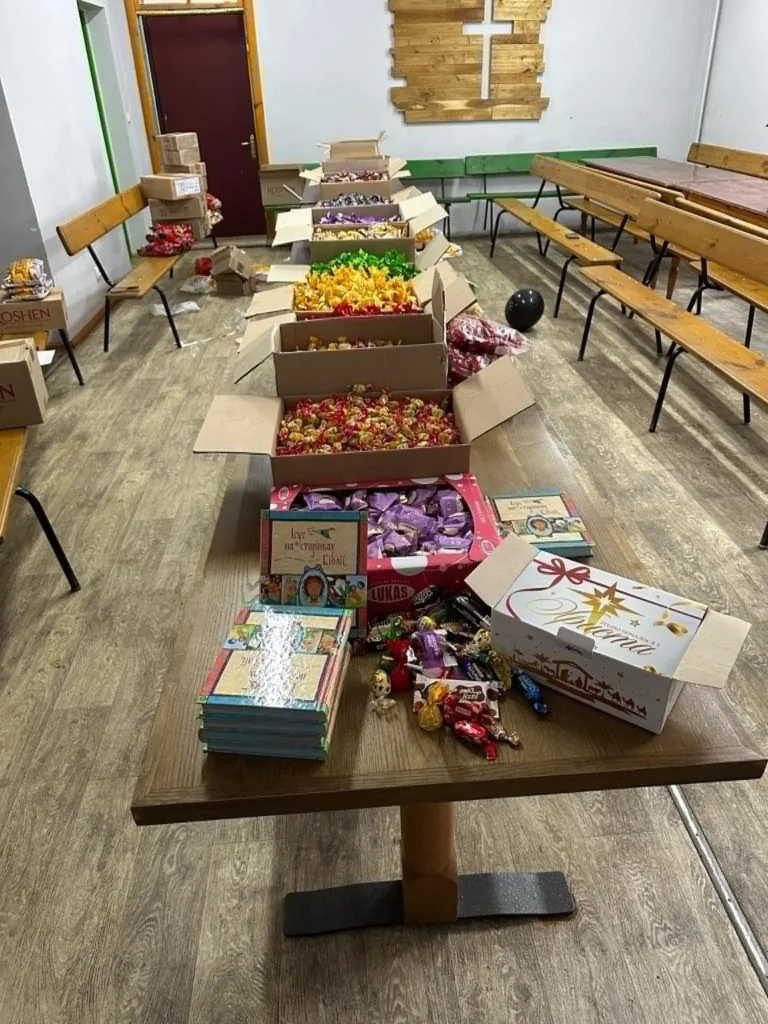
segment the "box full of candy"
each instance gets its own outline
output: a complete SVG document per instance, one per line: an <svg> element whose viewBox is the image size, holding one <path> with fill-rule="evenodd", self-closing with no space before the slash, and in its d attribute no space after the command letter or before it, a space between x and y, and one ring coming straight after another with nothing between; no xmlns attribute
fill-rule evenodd
<svg viewBox="0 0 768 1024"><path fill-rule="evenodd" d="M511 358L499 360L450 391L399 392L371 391L362 386L342 395L277 398L252 395L219 395L214 398L193 449L199 453L244 453L270 457L274 486L297 483L313 486L341 480L360 482L465 473L470 471L470 444L480 436L534 403Z"/></svg>
<svg viewBox="0 0 768 1024"><path fill-rule="evenodd" d="M318 490L306 489L297 484L273 489L270 501L271 509L346 510L368 509L368 617L379 617L389 613L406 611L416 593L431 585L439 586L447 592L460 591L465 577L501 542L489 505L474 476L468 473L463 475L368 484L364 488L348 483Z"/></svg>
<svg viewBox="0 0 768 1024"><path fill-rule="evenodd" d="M242 342L233 379L236 384L271 357L274 369L277 396L327 394L347 390L361 380L377 388L424 390L445 389L447 377L447 350L445 346L444 301L441 277L435 275L431 312L338 318L334 317L298 321L295 313L249 322Z"/></svg>
<svg viewBox="0 0 768 1024"><path fill-rule="evenodd" d="M380 194L388 197L403 187L400 179L408 177L407 163L403 158L389 157L347 158L327 160L322 163L320 167L302 171L302 177L307 181L306 199L318 198L322 201L344 192L359 192L363 194Z"/></svg>
<svg viewBox="0 0 768 1024"><path fill-rule="evenodd" d="M278 215L272 245L279 246L304 241L309 242L310 256L312 263L326 261L345 252L360 250L381 255L389 251L400 251L410 262L415 260L417 235L422 231L439 223L447 217L447 212L430 193L419 193L394 204L394 213L389 213L379 219L375 215L341 210L328 210L322 207L294 209Z"/></svg>
<svg viewBox="0 0 768 1024"><path fill-rule="evenodd" d="M698 602L536 549L515 535L507 537L467 579L467 586L491 608L491 641L494 648L552 688L604 712L657 734L661 731L686 682L723 688L750 627L745 622L719 613Z"/></svg>

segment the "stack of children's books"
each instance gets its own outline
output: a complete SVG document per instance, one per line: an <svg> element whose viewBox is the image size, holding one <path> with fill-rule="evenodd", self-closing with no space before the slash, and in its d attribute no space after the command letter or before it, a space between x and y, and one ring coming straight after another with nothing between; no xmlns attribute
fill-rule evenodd
<svg viewBox="0 0 768 1024"><path fill-rule="evenodd" d="M348 610L316 609L304 611L293 607L266 607L254 601L239 612L228 637L199 694L199 734L206 751L273 757L326 760L350 655L348 641L355 614Z"/></svg>

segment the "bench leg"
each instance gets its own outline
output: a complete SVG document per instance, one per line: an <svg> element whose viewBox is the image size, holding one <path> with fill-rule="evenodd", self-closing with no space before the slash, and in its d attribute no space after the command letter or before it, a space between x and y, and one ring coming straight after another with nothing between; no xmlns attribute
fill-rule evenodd
<svg viewBox="0 0 768 1024"><path fill-rule="evenodd" d="M589 306L578 356L578 361L583 361L589 337L590 332L595 309L597 301L605 294L605 290L601 290L596 293L591 301Z"/></svg>
<svg viewBox="0 0 768 1024"><path fill-rule="evenodd" d="M581 212L580 217L580 233L585 236L587 235L588 227L588 216L585 212Z"/></svg>
<svg viewBox="0 0 768 1024"><path fill-rule="evenodd" d="M754 305L750 305L749 310L745 340L745 347L750 348L752 336L756 312L756 308Z"/></svg>
<svg viewBox="0 0 768 1024"><path fill-rule="evenodd" d="M565 284L568 271L571 263L575 258L574 256L569 256L565 262L562 271L554 310L553 315L553 319L558 317Z"/></svg>
<svg viewBox="0 0 768 1024"><path fill-rule="evenodd" d="M77 379L80 385L84 386L84 380L75 355L74 350L68 335L67 331L63 329L59 329L59 334Z"/></svg>
<svg viewBox="0 0 768 1024"><path fill-rule="evenodd" d="M162 289L158 286L154 286L154 290L159 294L167 316L175 342L178 348L183 348L172 312L166 297Z"/></svg>
<svg viewBox="0 0 768 1024"><path fill-rule="evenodd" d="M594 242L596 241L596 218L593 216L591 219L591 241Z"/></svg>
<svg viewBox="0 0 768 1024"><path fill-rule="evenodd" d="M685 350L673 343L670 349L667 360L665 370L650 424L649 431L655 433L656 431L670 379L676 360Z"/></svg>
<svg viewBox="0 0 768 1024"><path fill-rule="evenodd" d="M701 315L702 307L702 300L703 292L709 287L700 274L699 279L699 284L692 294L687 307L687 311L691 313L695 311L696 315Z"/></svg>
<svg viewBox="0 0 768 1024"><path fill-rule="evenodd" d="M548 238L542 249L540 245L541 256L546 257L552 240ZM563 212L566 212L568 208L562 205L553 215L553 220L557 223L559 215Z"/></svg>
<svg viewBox="0 0 768 1024"><path fill-rule="evenodd" d="M494 255L500 220L505 211L501 209L496 217L493 227L491 238L490 257L492 259Z"/></svg>
<svg viewBox="0 0 768 1024"><path fill-rule="evenodd" d="M660 330L656 329L655 331L656 345L656 351L658 356L661 356L663 353L663 347L662 336Z"/></svg>
<svg viewBox="0 0 768 1024"><path fill-rule="evenodd" d="M483 220L483 232L487 229L488 225L488 221L489 213L491 205L490 201L485 200Z"/></svg>
<svg viewBox="0 0 768 1024"><path fill-rule="evenodd" d="M81 586L69 562L42 504L35 494L23 487L16 487L15 494L28 502L32 508L40 524L66 578L72 592L80 591Z"/></svg>
<svg viewBox="0 0 768 1024"><path fill-rule="evenodd" d="M210 236L212 240L214 249L218 248L218 242L215 233L212 231Z"/></svg>
<svg viewBox="0 0 768 1024"><path fill-rule="evenodd" d="M110 316L111 304L108 296L105 300L104 321L104 351L105 353L109 351L110 332Z"/></svg>
<svg viewBox="0 0 768 1024"><path fill-rule="evenodd" d="M768 525L767 523L764 531L759 545L760 549L764 550L768 549Z"/></svg>

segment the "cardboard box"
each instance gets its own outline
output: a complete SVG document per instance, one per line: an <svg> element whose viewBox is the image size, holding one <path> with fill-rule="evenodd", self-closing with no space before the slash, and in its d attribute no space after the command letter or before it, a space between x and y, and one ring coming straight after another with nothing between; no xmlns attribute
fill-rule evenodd
<svg viewBox="0 0 768 1024"><path fill-rule="evenodd" d="M48 331L67 328L67 314L64 294L61 289L53 289L46 298L39 300L18 300L0 301L0 335L11 334L18 336L20 332Z"/></svg>
<svg viewBox="0 0 768 1024"><path fill-rule="evenodd" d="M487 500L474 476L468 473L460 475L416 480L410 479L369 483L367 489L405 488L433 484L455 488L472 518L474 539L468 552L421 554L393 558L369 559L367 567L368 583L368 616L375 618L406 610L415 594L431 584L453 592L464 590L464 580L501 541ZM289 510L294 504L301 505L300 495L310 489L295 485L273 489L270 500L270 509ZM357 486L353 484L344 483L333 486L323 487L323 491L353 491Z"/></svg>
<svg viewBox="0 0 768 1024"><path fill-rule="evenodd" d="M413 389L398 394L446 403L454 414L461 439L459 444L409 449L285 456L275 453L278 429L286 412L294 408L304 395L291 398L223 395L214 398L194 447L196 453L235 453L266 456L270 460L274 485L300 484L311 486L337 481L377 481L462 474L470 471L470 447L473 441L534 403L511 358L503 357L449 391L417 391Z"/></svg>
<svg viewBox="0 0 768 1024"><path fill-rule="evenodd" d="M300 201L295 197L302 195L306 186L305 180L301 176L302 164L267 164L261 165L259 174L263 207L284 206ZM293 194L287 190L292 189Z"/></svg>
<svg viewBox="0 0 768 1024"><path fill-rule="evenodd" d="M195 240L200 241L204 239L210 235L211 231L207 216L206 217L189 219L185 223L189 224Z"/></svg>
<svg viewBox="0 0 768 1024"><path fill-rule="evenodd" d="M167 173L179 175L195 175L205 179L207 176L207 167L205 162L197 161L182 163L175 163L163 162L161 169L163 173Z"/></svg>
<svg viewBox="0 0 768 1024"><path fill-rule="evenodd" d="M161 151L174 150L181 150L200 146L197 132L178 132L176 133L168 133L158 134L156 138Z"/></svg>
<svg viewBox="0 0 768 1024"><path fill-rule="evenodd" d="M328 213L328 209L321 207L296 209L277 215L273 247L289 244L299 241L309 241L311 262L324 262L345 252L362 250L373 254L383 254L392 250L402 252L410 262L416 262L416 236L420 231L438 224L447 217L447 211L438 204L432 193L421 193L392 206L399 219L399 224L406 224L406 237L347 240L314 240L314 232L322 217ZM327 230L339 235L355 225L322 225ZM449 246L446 240L444 251Z"/></svg>
<svg viewBox="0 0 768 1024"><path fill-rule="evenodd" d="M30 426L44 421L48 395L33 338L16 338L0 341L0 429Z"/></svg>
<svg viewBox="0 0 768 1024"><path fill-rule="evenodd" d="M233 245L217 247L211 255L212 268L211 273L214 278L219 278L223 276L234 276L244 281L248 281L252 275L253 260L245 251Z"/></svg>
<svg viewBox="0 0 768 1024"><path fill-rule="evenodd" d="M252 322L248 325L236 364L233 382L237 383L271 357L273 361L278 396L342 393L363 380L376 389L409 390L444 390L447 383L447 354L441 278L435 276L434 291L431 313L330 318L298 321L294 315L279 316L269 320ZM309 340L314 337L327 341L348 337L402 342L391 347L341 351L308 351Z"/></svg>
<svg viewBox="0 0 768 1024"><path fill-rule="evenodd" d="M381 156L381 143L386 133L382 131L377 138L340 140L325 144L329 160L355 159Z"/></svg>
<svg viewBox="0 0 768 1024"><path fill-rule="evenodd" d="M224 297L238 297L251 295L254 289L250 280L243 280L239 277L226 275L215 279L215 291L217 295Z"/></svg>
<svg viewBox="0 0 768 1024"><path fill-rule="evenodd" d="M185 164L200 161L200 152L197 134L193 133L177 133L158 136L161 159L164 164Z"/></svg>
<svg viewBox="0 0 768 1024"><path fill-rule="evenodd" d="M724 687L750 627L745 622L717 612L704 605L568 559L533 549L526 541L511 535L467 578L467 585L491 608L492 646L541 680L544 685L655 734L661 732L686 682L717 688Z"/></svg>
<svg viewBox="0 0 768 1024"><path fill-rule="evenodd" d="M204 218L207 211L205 198L201 195L193 195L182 199L170 200L149 199L149 207L152 223L172 221L185 221Z"/></svg>
<svg viewBox="0 0 768 1024"><path fill-rule="evenodd" d="M442 279L445 292L445 319L447 323L475 303L475 296L467 280L455 272L447 261L440 259L449 245L443 235L439 234L415 258L417 267L423 268L411 282L416 299L425 311L430 311L435 274L439 272ZM247 318L266 315L293 312L294 298L294 284L287 283L280 287L260 291L254 298L245 314ZM309 271L309 266L290 264L278 264L271 267L266 281L271 284L301 281ZM296 319L316 319L322 315L333 316L332 310L326 314L296 310Z"/></svg>
<svg viewBox="0 0 768 1024"><path fill-rule="evenodd" d="M141 177L140 182L142 192L146 199L176 200L191 196L200 195L202 191L200 176L194 175L154 174Z"/></svg>

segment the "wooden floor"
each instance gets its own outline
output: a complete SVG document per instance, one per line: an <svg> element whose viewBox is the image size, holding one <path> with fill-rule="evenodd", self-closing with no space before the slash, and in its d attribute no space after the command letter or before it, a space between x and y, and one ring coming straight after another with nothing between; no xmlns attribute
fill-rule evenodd
<svg viewBox="0 0 768 1024"><path fill-rule="evenodd" d="M151 302L125 303L114 315L112 352L104 356L98 334L77 350L88 384L78 389L64 360L50 378L50 421L31 438L24 482L43 498L84 586L71 597L29 510L17 503L7 542L0 550L0 1024L162 1024L474 1022L668 1024L761 1022L768 1019L768 1003L665 789L477 803L460 809L459 854L463 869L561 868L569 873L579 910L570 921L384 931L286 942L279 933L279 898L290 889L398 875L398 819L394 809L137 829L127 811L165 664L210 539L223 486L224 459L191 456L192 444L212 394L227 389L246 299L205 298L200 313L178 319L187 347L177 352L165 321L151 317ZM657 436L646 431L661 370L650 330L609 308L598 312L586 363L574 362L589 290L573 276L559 321L543 320L520 367L554 428L641 554L651 582L711 603L755 622L730 690L750 736L768 750L767 554L755 549L768 511L766 415L757 409L750 429L740 422L741 399L686 356L678 365ZM691 787L686 791L762 943L768 945L768 783ZM506 295L519 286L539 287L551 309L559 271L554 262L539 259L532 239L501 239L492 265L484 242L467 242L460 266L475 281L487 312L501 318ZM742 335L747 313L742 303L717 295L705 297L704 314ZM768 352L768 322L758 313L754 347ZM641 266L646 249L624 246L630 265Z"/></svg>

